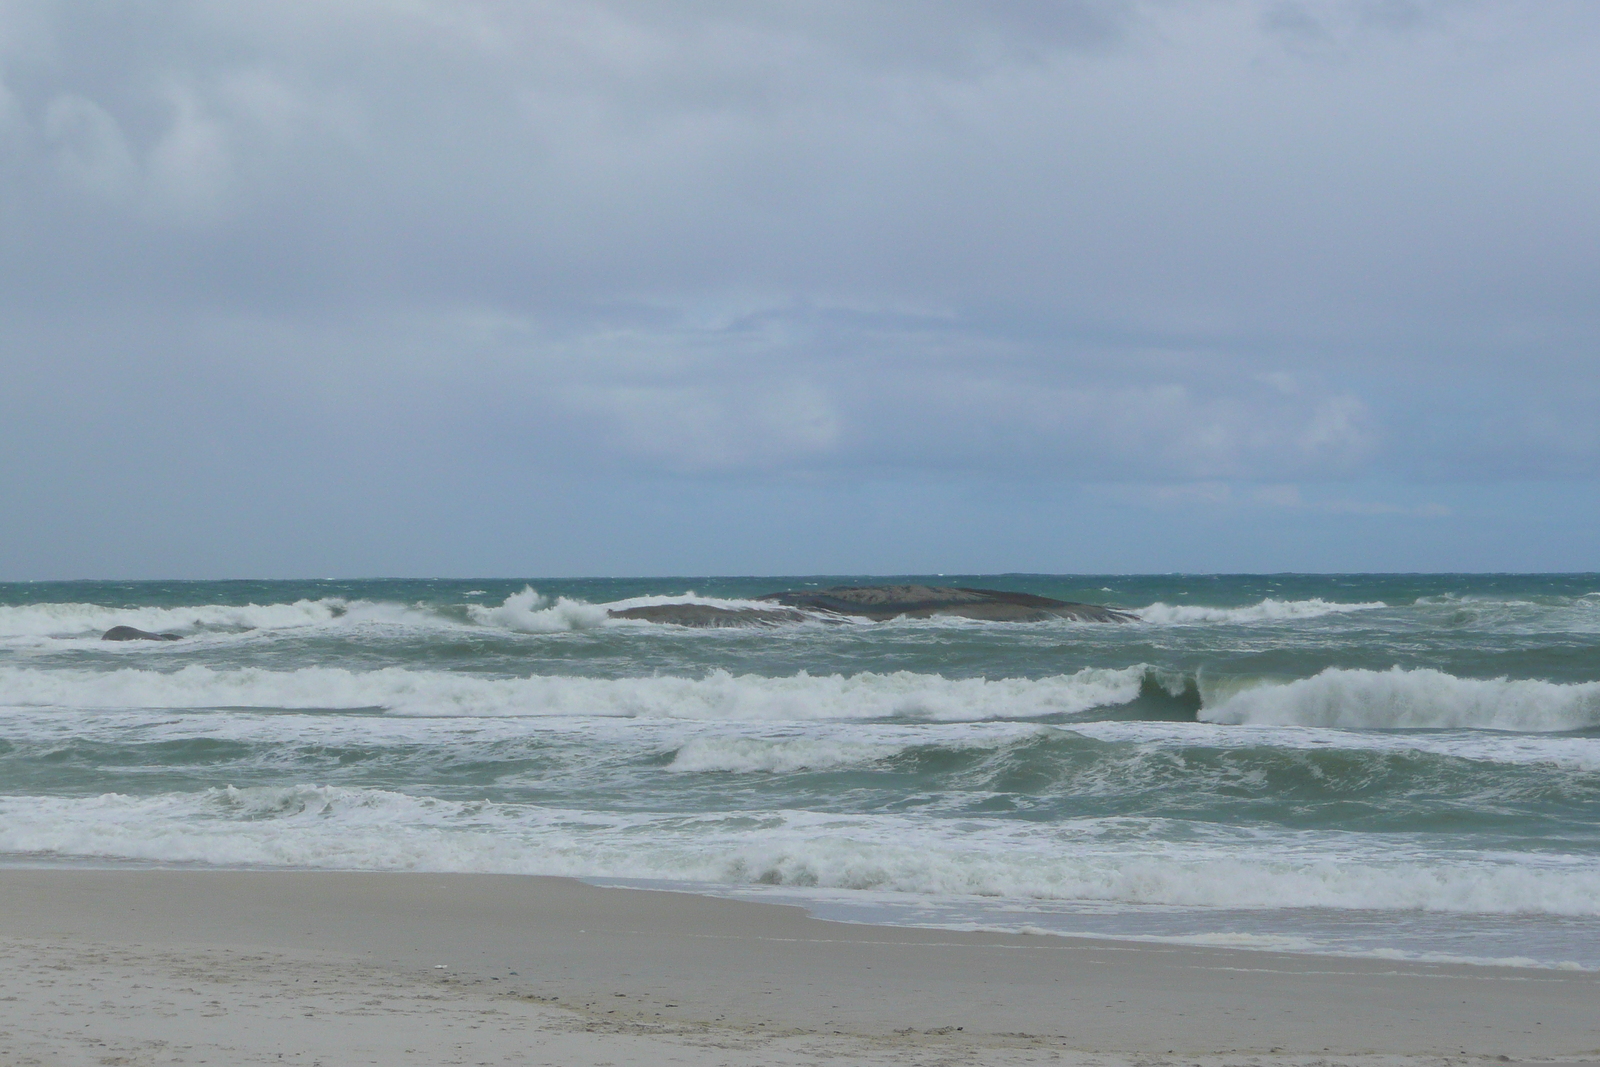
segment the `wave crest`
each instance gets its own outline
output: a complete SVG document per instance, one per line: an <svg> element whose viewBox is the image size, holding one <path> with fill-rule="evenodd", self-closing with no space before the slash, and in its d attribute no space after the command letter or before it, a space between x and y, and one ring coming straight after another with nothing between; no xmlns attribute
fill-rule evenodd
<svg viewBox="0 0 1600 1067"><path fill-rule="evenodd" d="M1600 682L1565 684L1536 680L1466 679L1431 669L1404 669L1396 667L1386 671L1330 668L1312 677L1281 683L1258 684L1232 693L1204 692L1200 720L1218 723L1368 729L1486 729L1533 732L1571 731L1600 726Z"/></svg>
<svg viewBox="0 0 1600 1067"><path fill-rule="evenodd" d="M1350 603L1331 602L1318 598L1290 601L1267 598L1254 605L1230 608L1193 605L1174 605L1158 602L1133 611L1143 622L1161 625L1252 623L1296 620L1386 608L1386 603L1377 601Z"/></svg>
<svg viewBox="0 0 1600 1067"><path fill-rule="evenodd" d="M544 633L588 629L603 625L608 621L607 608L582 601L560 596L552 603L531 587L525 587L521 592L509 595L503 603L494 607L470 605L467 610L470 618L481 625L497 627L527 633Z"/></svg>
<svg viewBox="0 0 1600 1067"><path fill-rule="evenodd" d="M87 603L69 602L0 606L0 637L96 637L113 626L126 625L150 631L235 631L324 625L353 614L359 617L407 611L399 605L378 605L371 602L328 598L316 600L301 599L292 603L119 608Z"/></svg>
<svg viewBox="0 0 1600 1067"><path fill-rule="evenodd" d="M1084 668L1072 674L1036 679L952 679L907 671L813 676L804 672L776 678L714 670L699 678L665 676L615 679L536 675L522 678L486 678L447 672L388 668L363 672L321 666L281 672L254 668L220 670L194 664L173 672L136 669L101 671L0 667L0 704L73 708L169 708L248 707L322 709L381 708L399 713L432 715L661 717L712 720L850 720L894 718L961 721L1071 714L1136 700L1147 680L1144 665L1121 669Z"/></svg>

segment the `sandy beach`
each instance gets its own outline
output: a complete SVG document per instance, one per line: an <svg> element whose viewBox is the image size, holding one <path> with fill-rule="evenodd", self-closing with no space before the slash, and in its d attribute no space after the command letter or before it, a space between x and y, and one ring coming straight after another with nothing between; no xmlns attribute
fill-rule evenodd
<svg viewBox="0 0 1600 1067"><path fill-rule="evenodd" d="M921 1064L1587 1061L1600 1060L1600 976L1589 973L1406 963L1068 939L853 925L819 921L794 908L639 890L602 889L559 878L448 874L13 869L0 872L0 1064L298 1063L303 1064Z"/></svg>

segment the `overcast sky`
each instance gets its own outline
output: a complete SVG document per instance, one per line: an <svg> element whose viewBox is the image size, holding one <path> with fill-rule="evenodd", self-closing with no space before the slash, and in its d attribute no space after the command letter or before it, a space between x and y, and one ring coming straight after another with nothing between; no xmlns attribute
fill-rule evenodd
<svg viewBox="0 0 1600 1067"><path fill-rule="evenodd" d="M1352 570L1600 570L1600 4L1590 0L704 0L479 3L436 0L0 0L0 578Z"/></svg>

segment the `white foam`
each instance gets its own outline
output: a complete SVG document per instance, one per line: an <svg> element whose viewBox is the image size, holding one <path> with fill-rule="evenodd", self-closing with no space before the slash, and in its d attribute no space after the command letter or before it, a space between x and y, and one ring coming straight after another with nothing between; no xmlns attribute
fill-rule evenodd
<svg viewBox="0 0 1600 1067"><path fill-rule="evenodd" d="M1586 772L1600 771L1600 746L1590 737L1489 733L1479 731L1412 733L1372 732L1298 725L1282 726L1255 724L1246 729L1222 722L1177 723L1156 721L1097 720L1072 723L1072 732L1092 739L1114 743L1134 743L1153 751L1199 747L1226 749L1269 747L1283 751L1420 752L1467 760L1508 765L1553 767Z"/></svg>
<svg viewBox="0 0 1600 1067"><path fill-rule="evenodd" d="M302 785L285 787L215 788L196 793L78 798L0 797L0 852L38 856L360 869L530 873L911 893L942 899L969 897L1248 909L1294 907L1500 915L1600 916L1600 865L1567 857L1522 856L1511 863L1480 854L1410 850L1379 835L1315 835L1276 831L1215 842L1163 840L1153 819L1140 835L1126 818L1048 825L974 817L958 820L887 813L864 815L786 810L695 814L564 810L539 806L444 800L381 790Z"/></svg>
<svg viewBox="0 0 1600 1067"><path fill-rule="evenodd" d="M1465 679L1432 669L1407 670L1396 667L1386 671L1330 668L1312 677L1281 683L1256 684L1239 692L1217 693L1202 683L1203 705L1201 720L1227 724L1293 725L1352 729L1467 728L1536 732L1569 731L1600 725L1600 682L1561 684L1537 680Z"/></svg>
<svg viewBox="0 0 1600 1067"><path fill-rule="evenodd" d="M1286 601L1268 598L1254 605L1230 608L1193 605L1174 605L1158 602L1132 610L1145 623L1161 625L1229 624L1265 623L1309 619L1323 616L1381 609L1389 606L1382 602L1338 603L1316 598Z"/></svg>
<svg viewBox="0 0 1600 1067"><path fill-rule="evenodd" d="M730 610L771 609L773 604L758 601L700 596L691 590L681 595L663 595L641 596L597 604L558 596L554 603L529 586L510 596L496 607L468 606L468 615L475 623L526 633L546 633L588 629L603 626L655 626L648 621L611 618L609 612L639 607L688 604L708 606Z"/></svg>
<svg viewBox="0 0 1600 1067"><path fill-rule="evenodd" d="M0 705L105 708L265 707L270 708L380 708L407 714L470 715L628 716L720 720L790 720L902 718L960 721L1070 714L1135 700L1146 668L1139 666L1119 670L1090 668L1043 679L946 679L939 675L904 672L814 676L804 673L777 678L713 671L700 678L662 677L611 679L553 676L496 679L450 672L391 668L362 672L322 666L282 672L253 668L221 670L194 664L173 672L129 668L101 671L0 667Z"/></svg>
<svg viewBox="0 0 1600 1067"><path fill-rule="evenodd" d="M893 755L902 750L902 746L858 743L826 739L779 740L744 737L693 738L676 752L667 770L688 773L720 772L739 773L793 773L799 771L815 771L869 764Z"/></svg>
<svg viewBox="0 0 1600 1067"><path fill-rule="evenodd" d="M641 596L601 604L561 596L552 601L530 586L510 595L498 605L464 604L467 623L427 606L334 597L288 603L229 605L216 604L170 607L112 607L88 603L62 602L0 607L0 641L32 638L65 639L98 638L102 632L120 624L155 632L177 632L185 636L332 627L381 626L442 630L481 627L526 634L558 633L607 626L648 626L652 623L610 618L609 610L672 604L695 604L731 609L770 609L772 604L749 600L704 597L690 591L680 595ZM481 595L481 590L463 595Z"/></svg>
<svg viewBox="0 0 1600 1067"><path fill-rule="evenodd" d="M545 633L587 629L603 625L609 620L606 607L560 596L553 604L529 586L520 592L510 595L502 604L494 607L470 605L468 611L470 617L479 624L528 633Z"/></svg>
<svg viewBox="0 0 1600 1067"><path fill-rule="evenodd" d="M116 608L86 603L49 603L0 607L0 637L95 637L114 626L125 625L151 631L175 631L277 629L325 625L354 611L361 617L405 611L398 605L377 606L369 602L327 598L266 605L203 605L167 608L155 607Z"/></svg>

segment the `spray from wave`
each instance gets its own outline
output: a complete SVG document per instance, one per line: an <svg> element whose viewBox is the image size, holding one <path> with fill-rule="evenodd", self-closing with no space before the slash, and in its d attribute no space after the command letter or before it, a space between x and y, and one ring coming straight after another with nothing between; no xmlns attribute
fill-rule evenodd
<svg viewBox="0 0 1600 1067"><path fill-rule="evenodd" d="M604 625L608 619L606 607L560 596L553 603L529 586L520 592L511 595L500 605L491 608L473 604L468 607L469 618L481 625L527 633L551 633L587 629Z"/></svg>

